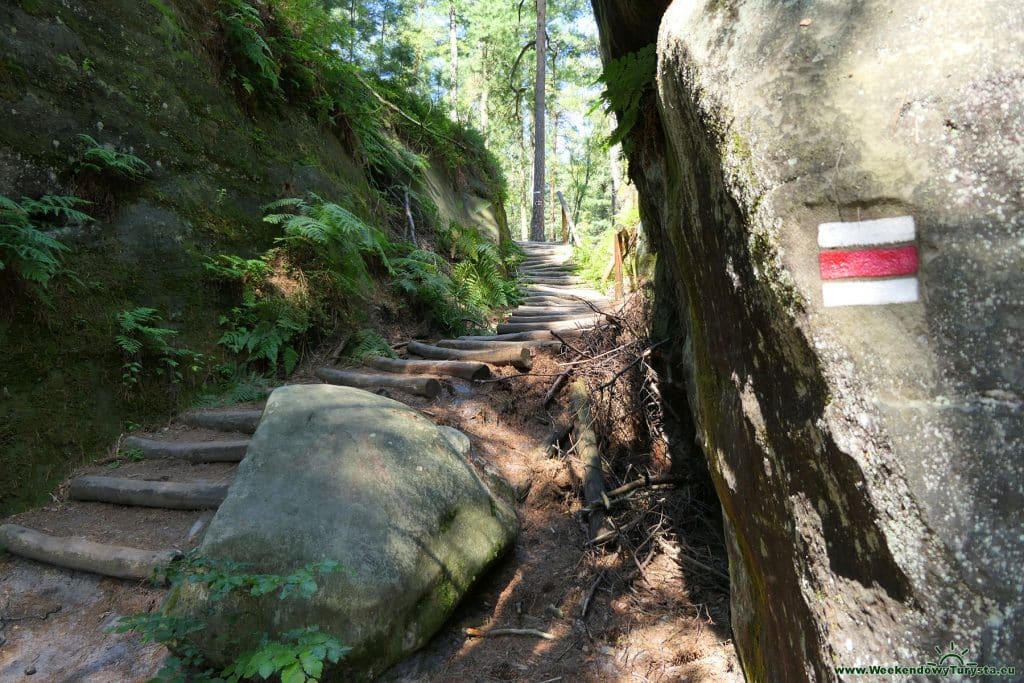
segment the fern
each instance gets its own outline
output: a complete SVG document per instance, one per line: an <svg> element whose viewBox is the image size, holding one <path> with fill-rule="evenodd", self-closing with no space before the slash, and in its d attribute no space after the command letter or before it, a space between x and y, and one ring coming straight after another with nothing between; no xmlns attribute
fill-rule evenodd
<svg viewBox="0 0 1024 683"><path fill-rule="evenodd" d="M312 326L306 312L280 298L270 300L248 302L232 309L229 314L220 318L220 323L228 328L217 343L243 358L243 366L247 368L255 365L265 367L274 373L280 364L286 374L291 374L297 365L300 356L293 343Z"/></svg>
<svg viewBox="0 0 1024 683"><path fill-rule="evenodd" d="M392 244L381 231L367 224L349 210L335 203L325 201L315 194L309 194L309 201L294 198L275 202L263 208L270 213L263 219L269 223L283 226L284 234L278 241L286 245L299 245L307 247L327 266L329 271L349 294L367 295L371 282L364 255L373 254L390 270L390 265L387 253ZM290 208L294 213L271 213L282 208Z"/></svg>
<svg viewBox="0 0 1024 683"><path fill-rule="evenodd" d="M168 377L174 385L184 380L180 367L183 360L192 372L198 372L202 355L187 349L173 346L168 342L178 334L176 330L159 326L163 319L155 308L139 307L116 314L119 334L115 335L115 343L124 355L122 382L125 387L131 388L139 384L143 373L148 365L155 375Z"/></svg>
<svg viewBox="0 0 1024 683"><path fill-rule="evenodd" d="M221 0L222 9L215 13L222 23L230 49L244 60L242 72L236 68L230 73L248 94L260 93L276 97L281 96L280 77L281 68L270 45L261 33L265 28L264 23L257 9L244 0Z"/></svg>
<svg viewBox="0 0 1024 683"><path fill-rule="evenodd" d="M89 170L101 174L111 174L121 176L131 180L135 180L151 173L152 169L148 164L138 157L132 154L119 152L101 145L93 138L86 134L80 134L76 136L87 145L78 164L78 170Z"/></svg>
<svg viewBox="0 0 1024 683"><path fill-rule="evenodd" d="M58 221L83 223L93 221L91 217L76 208L88 203L78 197L47 195L37 199L23 197L19 203L5 196L0 196L0 271L10 268L16 275L43 289L47 288L51 279L61 268L61 253L68 250L67 246L42 230Z"/></svg>
<svg viewBox="0 0 1024 683"><path fill-rule="evenodd" d="M657 67L657 57L656 46L652 43L640 49L608 62L598 80L604 87L599 100L590 111L592 112L604 103L606 112L617 114L619 118L618 125L609 137L608 144L613 145L622 142L639 119L641 101L645 93L652 88L655 80Z"/></svg>
<svg viewBox="0 0 1024 683"><path fill-rule="evenodd" d="M207 271L219 278L235 282L239 282L247 289L258 289L265 285L271 273L271 269L267 261L267 257L260 259L246 259L238 256L222 254L206 260L203 264Z"/></svg>
<svg viewBox="0 0 1024 683"><path fill-rule="evenodd" d="M381 356L391 358L396 356L395 352L384 338L378 333L371 329L363 329L354 333L347 342L343 350L343 356L349 360L359 363L365 356Z"/></svg>
<svg viewBox="0 0 1024 683"><path fill-rule="evenodd" d="M217 391L205 391L195 400L194 408L210 408L264 400L270 392L272 388L269 380L258 373L254 372L246 374L239 373L235 367L224 367L228 372L228 379Z"/></svg>

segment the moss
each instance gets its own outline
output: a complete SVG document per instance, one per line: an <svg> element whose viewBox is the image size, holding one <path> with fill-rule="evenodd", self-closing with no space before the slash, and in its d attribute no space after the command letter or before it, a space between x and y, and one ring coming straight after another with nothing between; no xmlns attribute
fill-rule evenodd
<svg viewBox="0 0 1024 683"><path fill-rule="evenodd" d="M9 473L0 483L0 516L42 502L69 470L105 453L128 423L155 424L189 402L194 386L171 386L163 380L152 379L130 396L121 387L122 358L114 343L117 313L129 307L157 302L165 309L172 300L178 316L189 323L181 329L181 345L202 345L205 352L216 337L216 309L211 309L209 292L195 286L195 278L148 277L143 266L134 267L109 257L112 245L108 244L70 254L64 265L81 277L80 285L65 277L55 283L50 306L22 307L0 323L0 345L5 351L5 362L0 370L0 386L7 388L0 402L0 470Z"/></svg>
<svg viewBox="0 0 1024 683"><path fill-rule="evenodd" d="M0 57L0 98L12 101L20 100L27 90L28 78L26 71L21 65L9 59Z"/></svg>
<svg viewBox="0 0 1024 683"><path fill-rule="evenodd" d="M41 17L48 15L48 10L44 3L39 0L21 0L19 4L22 10L28 14Z"/></svg>
<svg viewBox="0 0 1024 683"><path fill-rule="evenodd" d="M416 603L414 623L419 634L433 633L437 626L444 622L454 609L462 595L448 579L442 578L436 588Z"/></svg>

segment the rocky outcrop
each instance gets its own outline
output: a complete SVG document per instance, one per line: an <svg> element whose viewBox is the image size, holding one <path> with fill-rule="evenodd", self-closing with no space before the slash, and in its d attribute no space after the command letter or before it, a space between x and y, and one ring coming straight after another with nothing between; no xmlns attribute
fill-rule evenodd
<svg viewBox="0 0 1024 683"><path fill-rule="evenodd" d="M211 605L208 590L186 583L169 599L172 614L200 615L210 626L199 646L211 662L222 664L258 645L262 632L277 636L292 629L314 625L353 649L342 662L344 680L370 678L421 646L435 633L469 588L516 538L516 514L486 488L457 449L465 447L465 436L449 428L439 429L419 412L393 400L357 389L324 385L292 385L274 390L230 492L215 516L198 551L205 558L248 563L259 573L288 574L307 564L327 560L340 562L341 571L318 578L319 590L309 598L239 597Z"/></svg>
<svg viewBox="0 0 1024 683"><path fill-rule="evenodd" d="M982 665L1012 665L1024 647L1024 597L1018 573L1024 554L1022 412L1022 183L1024 10L991 1L938 7L923 0L843 4L676 0L657 22L625 0L594 0L606 59L658 39L657 85L626 145L648 235L658 255L659 332L687 339L665 368L681 402L688 405L722 503L730 552L735 640L750 681L836 680L834 666L876 663L924 664L951 641ZM916 231L897 240L917 261L903 264L904 298L916 301L827 307L822 288L828 278L871 275L872 270L829 270L838 250L828 230L853 232L852 250L886 241L869 223L819 230L821 224L910 217Z"/></svg>
<svg viewBox="0 0 1024 683"><path fill-rule="evenodd" d="M113 344L117 313L139 306L154 306L177 331L180 345L208 354L221 334L218 317L237 303L234 294L211 280L203 261L219 254L256 256L272 246L281 229L263 222L261 207L275 200L313 192L329 201L342 203L361 218L400 238L404 220L392 232L380 208L374 177L348 124L330 127L312 113L306 94L268 105L242 91L231 77L231 55L217 16L221 2L106 0L24 0L0 4L0 196L14 198L74 194L93 202L84 208L97 222L64 227L57 236L72 248L63 257L62 271L75 276L57 281L48 306L40 306L11 285L10 268L0 272L0 343L5 357L0 366L0 471L0 515L41 502L74 464L109 447L127 424L161 420L181 407L181 391L155 391L127 399L121 383L123 361ZM504 207L494 184L479 168L453 170L450 153L417 147L429 157L422 178L409 189L418 235L430 245L434 228L456 222L493 237L508 236ZM152 169L143 179L97 178L77 173L85 133L107 148L136 155ZM396 216L405 216L402 195L390 197ZM381 131L390 127L387 113L377 119ZM274 3L255 3L266 16Z"/></svg>

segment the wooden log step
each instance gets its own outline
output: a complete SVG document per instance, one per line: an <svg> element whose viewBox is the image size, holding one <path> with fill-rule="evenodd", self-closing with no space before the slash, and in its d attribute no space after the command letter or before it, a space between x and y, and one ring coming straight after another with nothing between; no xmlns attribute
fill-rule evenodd
<svg viewBox="0 0 1024 683"><path fill-rule="evenodd" d="M525 282L530 281L536 278L554 278L575 277L573 271L566 269L554 269L550 270L536 270L520 271L517 275L521 282Z"/></svg>
<svg viewBox="0 0 1024 683"><path fill-rule="evenodd" d="M180 556L180 552L174 550L154 551L97 543L80 537L63 537L46 534L16 524L2 524L0 528L0 546L13 554L33 560L60 567L126 579L141 580L154 578L156 571Z"/></svg>
<svg viewBox="0 0 1024 683"><path fill-rule="evenodd" d="M582 313L593 313L593 309L582 303L569 305L531 306L524 305L519 306L511 311L511 315L520 316L537 316Z"/></svg>
<svg viewBox="0 0 1024 683"><path fill-rule="evenodd" d="M429 398L435 398L441 394L442 385L436 377L413 377L400 375L346 371L323 367L317 369L315 373L318 378L327 383L366 389L393 388Z"/></svg>
<svg viewBox="0 0 1024 683"><path fill-rule="evenodd" d="M571 287L566 287L562 288L552 285L536 285L523 290L523 297L559 297L565 300L571 300L574 298L578 300L597 301L607 301L603 294L594 290L590 290Z"/></svg>
<svg viewBox="0 0 1024 683"><path fill-rule="evenodd" d="M569 251L570 247L566 244L562 242L550 241L524 240L518 240L514 243L524 250L537 249L559 249Z"/></svg>
<svg viewBox="0 0 1024 683"><path fill-rule="evenodd" d="M124 449L139 449L146 459L173 458L193 462L240 462L244 457L250 440L181 441L161 440L138 436L127 436L122 443Z"/></svg>
<svg viewBox="0 0 1024 683"><path fill-rule="evenodd" d="M69 495L73 500L102 502L120 505L188 510L211 509L217 508L223 501L227 493L229 485L202 481L180 482L151 481L99 476L81 476L70 481Z"/></svg>
<svg viewBox="0 0 1024 683"><path fill-rule="evenodd" d="M584 312L547 315L530 315L526 316L512 315L505 321L510 324L523 323L567 322L581 320L589 320L599 316L589 309Z"/></svg>
<svg viewBox="0 0 1024 683"><path fill-rule="evenodd" d="M527 296L533 295L578 296L603 296L602 293L594 289L567 285L547 284L529 284L523 289Z"/></svg>
<svg viewBox="0 0 1024 683"><path fill-rule="evenodd" d="M529 257L519 264L518 268L526 268L542 266L545 267L549 266L562 267L573 265L573 262L567 258L556 256L535 256Z"/></svg>
<svg viewBox="0 0 1024 683"><path fill-rule="evenodd" d="M478 336L468 335L459 337L460 340L491 341L524 342L542 340L558 340L552 335L550 330L538 330L534 331ZM581 336L592 331L595 328L589 328L556 330L559 336L565 339L569 339Z"/></svg>
<svg viewBox="0 0 1024 683"><path fill-rule="evenodd" d="M612 303L608 299L601 297L589 296L555 295L548 293L539 295L528 295L523 299L522 303L528 305L553 305L574 304L585 305L588 303L594 303L595 305Z"/></svg>
<svg viewBox="0 0 1024 683"><path fill-rule="evenodd" d="M535 348L556 348L562 346L561 342L557 341L542 340L518 342L494 341L485 341L462 339L456 339L452 340L440 340L435 345L444 348L467 350L485 350L500 349L509 346L516 345L526 349Z"/></svg>
<svg viewBox="0 0 1024 683"><path fill-rule="evenodd" d="M559 264L560 265L553 264L549 265L537 265L520 267L518 271L518 275L557 275L561 274L568 275L572 275L574 271L573 267L569 265Z"/></svg>
<svg viewBox="0 0 1024 683"><path fill-rule="evenodd" d="M568 286L572 286L584 284L584 279L574 276L563 276L559 277L551 276L533 276L522 278L524 283L530 285L545 285Z"/></svg>
<svg viewBox="0 0 1024 683"><path fill-rule="evenodd" d="M558 297L547 295L549 296L531 296L525 297L522 301L522 305L535 306L545 306L586 305L586 301L599 305L610 303L607 299L599 299L568 297Z"/></svg>
<svg viewBox="0 0 1024 683"><path fill-rule="evenodd" d="M592 317L587 318L562 321L530 323L502 323L497 325L496 330L497 334L502 334L542 330L554 330L559 331L581 327L586 327L591 328L596 324L601 322L602 318Z"/></svg>
<svg viewBox="0 0 1024 683"><path fill-rule="evenodd" d="M199 410L186 412L179 417L179 421L191 427L226 432L234 432L250 434L254 433L263 413L262 409L231 409L227 410Z"/></svg>
<svg viewBox="0 0 1024 683"><path fill-rule="evenodd" d="M457 377L468 380L478 380L487 379L491 374L489 367L481 362L473 362L454 360L415 360L393 359L375 356L364 357L363 363L375 369L393 373L425 375L443 375Z"/></svg>
<svg viewBox="0 0 1024 683"><path fill-rule="evenodd" d="M426 358L444 360L462 360L484 362L493 365L511 365L522 371L529 371L532 367L532 355L528 348L499 348L491 350L463 350L440 347L412 341L407 346L407 352Z"/></svg>

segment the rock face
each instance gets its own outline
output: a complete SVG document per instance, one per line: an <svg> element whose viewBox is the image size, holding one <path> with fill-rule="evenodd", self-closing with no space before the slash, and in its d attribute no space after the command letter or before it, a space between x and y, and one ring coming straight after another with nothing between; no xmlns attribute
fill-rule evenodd
<svg viewBox="0 0 1024 683"><path fill-rule="evenodd" d="M730 552L734 637L750 681L837 680L833 665L924 663L951 640L981 665L1012 665L1024 649L1024 598L1019 569L1024 559L1024 448L1022 442L1024 208L1020 189L1024 183L1024 8L991 0L961 5L925 2L800 3L741 0L676 0L658 21L625 0L594 0L606 59L658 40L658 80L626 145L648 235L658 253L659 332L687 338L664 370L690 412L724 510ZM917 302L825 307L819 265L819 224L911 216L917 232L907 241L919 258ZM854 226L861 248L871 243L862 224Z"/></svg>
<svg viewBox="0 0 1024 683"><path fill-rule="evenodd" d="M354 649L341 663L343 680L370 678L425 643L449 615L469 587L513 541L517 526L514 512L492 495L440 430L421 414L395 401L353 388L322 385L280 387L272 394L236 480L212 522L199 551L205 557L253 563L253 572L287 574L313 561L336 560L343 570L318 579L319 591L309 600L238 598L239 602L209 605L204 591L188 585L170 599L173 614L213 614L208 631L218 637L199 643L210 660L219 664L256 645L260 632L278 633L314 624ZM223 610L247 612L245 617L234 623L224 619Z"/></svg>
<svg viewBox="0 0 1024 683"><path fill-rule="evenodd" d="M226 67L229 57L216 15L220 2L108 0L21 0L0 5L0 195L12 198L75 194L94 203L85 208L98 222L65 229L58 236L73 248L63 256L65 269L90 286L54 297L59 306L42 309L7 285L10 268L0 272L0 343L5 359L0 365L0 433L0 516L46 500L46 495L84 455L102 452L115 441L125 422L149 423L176 411L176 392L146 391L145 400L127 399L120 387L122 358L110 351L117 313L138 306L156 307L179 332L180 345L204 351L222 333L217 318L236 304L234 296L211 281L203 260L221 254L252 256L271 248L281 229L263 222L262 206L276 199L314 192L329 201L342 202L366 221L381 226L372 175L360 161L359 143L310 116L307 96L296 97L282 108L260 108L251 97L237 97ZM479 168L453 171L439 152L431 157L415 192L436 204L438 224L476 226L483 235L509 237L504 207ZM78 134L88 134L104 145L136 155L153 168L148 176L135 182L83 180L74 169L83 147ZM422 238L433 230L414 199L417 227ZM257 3L264 14L275 3Z"/></svg>

